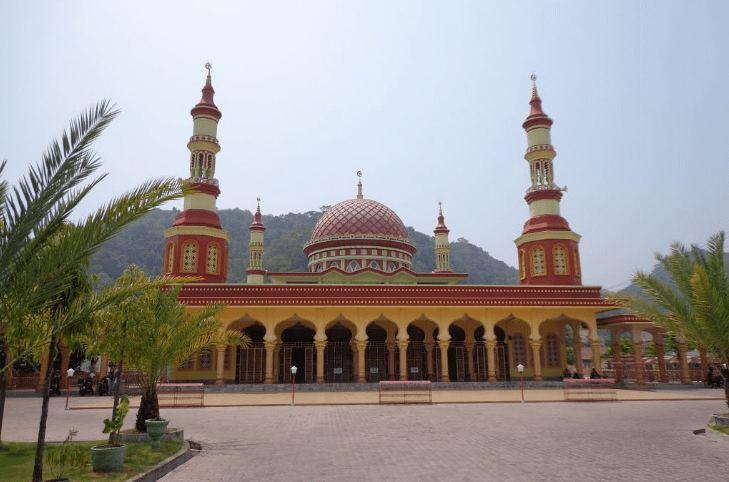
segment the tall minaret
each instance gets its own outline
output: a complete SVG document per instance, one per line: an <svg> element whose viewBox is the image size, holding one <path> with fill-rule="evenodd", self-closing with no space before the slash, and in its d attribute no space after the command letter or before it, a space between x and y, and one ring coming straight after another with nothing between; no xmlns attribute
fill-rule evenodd
<svg viewBox="0 0 729 482"><path fill-rule="evenodd" d="M436 268L433 273L448 273L453 272L450 266L449 258L450 254L450 247L448 238L449 230L444 223L444 217L442 211L442 205L439 201L439 210L438 223L434 231L435 237Z"/></svg>
<svg viewBox="0 0 729 482"><path fill-rule="evenodd" d="M264 242L264 234L266 229L262 222L260 207L260 197L256 199L258 203L254 221L249 228L250 232L249 255L249 266L246 271L248 284L263 284L266 271L263 268L262 262L265 249Z"/></svg>
<svg viewBox="0 0 729 482"><path fill-rule="evenodd" d="M581 285L581 273L578 244L581 237L571 230L567 222L560 214L560 201L566 188L562 189L554 183L553 160L556 154L551 144L550 129L553 122L543 111L536 87L536 75L531 75L533 83L530 113L523 125L527 135L528 146L525 156L530 168L531 185L527 191L525 199L529 206L530 219L524 224L523 235L515 240L518 251L520 283L532 285Z"/></svg>
<svg viewBox="0 0 729 482"><path fill-rule="evenodd" d="M208 74L205 85L202 90L202 100L190 111L193 118L193 133L187 145L191 152L189 180L192 191L184 197L184 209L176 218L171 228L164 231L166 242L164 273L177 276L194 276L203 278L203 282L224 283L227 277L229 233L223 230L221 222L216 210L216 200L220 193L218 181L215 177L216 154L220 151L217 135L218 122L222 115L214 103L214 90L212 86L210 73L211 65L207 63Z"/></svg>

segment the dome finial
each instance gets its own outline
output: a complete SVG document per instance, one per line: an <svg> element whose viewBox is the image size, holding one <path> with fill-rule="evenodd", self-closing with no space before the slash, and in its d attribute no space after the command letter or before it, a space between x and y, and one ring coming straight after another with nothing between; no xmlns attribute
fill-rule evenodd
<svg viewBox="0 0 729 482"><path fill-rule="evenodd" d="M362 171L358 171L357 174L357 175L359 179L358 186L358 190L357 199L363 199L362 188L361 178L362 176Z"/></svg>
<svg viewBox="0 0 729 482"><path fill-rule="evenodd" d="M538 96L536 85L537 75L534 73L531 74L533 75L529 76L533 83L532 96L533 98Z"/></svg>
<svg viewBox="0 0 729 482"><path fill-rule="evenodd" d="M211 85L211 71L212 65L210 62L206 62L205 67L208 71L206 82L207 85Z"/></svg>

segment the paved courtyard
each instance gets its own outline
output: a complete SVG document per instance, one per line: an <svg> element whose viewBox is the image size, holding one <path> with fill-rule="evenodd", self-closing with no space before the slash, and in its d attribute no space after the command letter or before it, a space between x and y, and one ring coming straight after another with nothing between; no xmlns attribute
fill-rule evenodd
<svg viewBox="0 0 729 482"><path fill-rule="evenodd" d="M708 414L727 411L721 400L637 401L582 403L484 403L389 406L367 405L255 406L162 409L172 426L184 428L186 438L202 443L203 452L162 479L167 482L204 481L339 481L343 480L372 481L390 480L405 481L480 480L536 481L579 480L602 481L646 481L729 480L729 445L692 434L692 430L706 426ZM108 410L97 409L64 411L62 399L52 399L48 440L61 440L69 428L78 427L81 439L101 438L102 419L108 416ZM4 440L34 440L40 411L40 398L8 398L2 436ZM126 426L131 426L136 410L131 410Z"/></svg>

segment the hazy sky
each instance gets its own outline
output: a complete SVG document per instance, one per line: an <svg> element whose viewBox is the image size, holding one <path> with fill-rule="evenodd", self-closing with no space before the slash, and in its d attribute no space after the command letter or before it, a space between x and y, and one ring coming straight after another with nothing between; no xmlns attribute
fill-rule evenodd
<svg viewBox="0 0 729 482"><path fill-rule="evenodd" d="M312 211L356 196L357 170L363 171L364 195L394 209L406 225L430 234L435 227L439 200L453 241L461 236L515 267L517 255L514 243L529 215L523 196L530 183L522 123L528 114L533 71L546 113L553 119L552 140L556 150L555 183L569 188L562 200L562 213L580 240L584 284L618 288L637 269L651 269L654 251L667 252L672 241L704 244L710 235L729 226L727 177L729 106L729 1L684 2L487 1L267 1L214 2L1 2L0 7L0 157L10 160L6 178L14 183L79 112L107 97L124 110L95 146L109 175L79 210L84 213L153 176L189 176L187 141L193 130L189 110L199 101L206 74L204 62L211 61L216 104L223 113L218 132L222 150L218 156L216 177L220 180L219 208L254 209L258 195L264 215Z"/></svg>

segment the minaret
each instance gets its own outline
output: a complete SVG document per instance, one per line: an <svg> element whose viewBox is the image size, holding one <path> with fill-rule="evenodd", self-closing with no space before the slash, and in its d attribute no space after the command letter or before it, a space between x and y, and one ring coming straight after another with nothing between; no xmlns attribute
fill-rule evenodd
<svg viewBox="0 0 729 482"><path fill-rule="evenodd" d="M229 233L223 230L221 222L216 210L216 200L220 193L218 181L215 177L216 154L220 151L217 135L218 122L222 115L214 103L214 90L212 86L210 73L211 65L207 63L208 74L205 85L202 90L202 100L190 111L193 118L193 133L187 145L191 152L189 181L191 192L184 197L184 209L176 218L171 228L164 231L166 242L164 273L169 275L202 277L204 282L225 283L227 276Z"/></svg>
<svg viewBox="0 0 729 482"><path fill-rule="evenodd" d="M567 222L560 214L560 201L566 188L562 189L554 183L553 161L556 154L551 144L550 129L553 122L542 110L541 101L536 88L536 76L532 74L533 88L530 102L531 110L523 126L527 134L528 145L525 156L530 168L531 185L527 191L525 199L529 206L529 220L525 223L522 235L515 240L518 251L520 283L531 285L581 285L581 273L578 244L581 237L572 231Z"/></svg>
<svg viewBox="0 0 729 482"><path fill-rule="evenodd" d="M249 266L246 271L248 284L263 284L266 271L263 268L262 262L265 249L264 242L264 234L266 229L262 222L260 208L260 196L257 200L258 204L254 219L254 221L249 228L250 232L249 255Z"/></svg>
<svg viewBox="0 0 729 482"><path fill-rule="evenodd" d="M434 231L435 237L436 268L433 273L449 273L453 272L450 266L449 260L450 252L450 247L448 238L449 230L444 223L444 217L442 211L442 205L439 201L439 210L438 223Z"/></svg>

